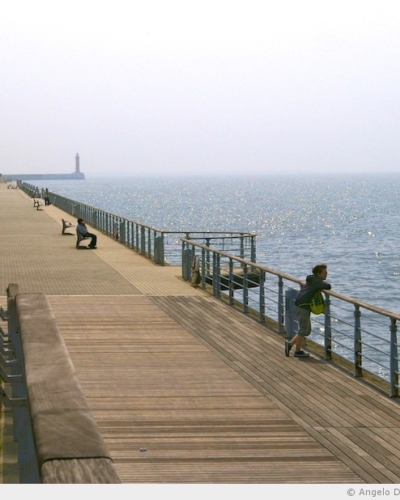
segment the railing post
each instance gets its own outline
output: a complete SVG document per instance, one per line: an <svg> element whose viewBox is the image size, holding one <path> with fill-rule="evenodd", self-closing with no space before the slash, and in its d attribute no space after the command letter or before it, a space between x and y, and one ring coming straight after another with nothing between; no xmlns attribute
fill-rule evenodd
<svg viewBox="0 0 400 500"><path fill-rule="evenodd" d="M113 217L112 222L113 220L113 225L112 229L113 239L117 240L115 241L120 241L120 219L117 217Z"/></svg>
<svg viewBox="0 0 400 500"><path fill-rule="evenodd" d="M136 236L134 249L138 252L139 252L139 224L136 223L135 226L135 232Z"/></svg>
<svg viewBox="0 0 400 500"><path fill-rule="evenodd" d="M213 252L213 295L218 298L220 298L220 256L217 252Z"/></svg>
<svg viewBox="0 0 400 500"><path fill-rule="evenodd" d="M216 254L216 260L217 264L216 271L216 296L219 300L221 297L221 258L220 254Z"/></svg>
<svg viewBox="0 0 400 500"><path fill-rule="evenodd" d="M216 296L216 272L217 264L216 259L216 255L213 251L212 257L213 261L212 274L212 280L213 292L213 296Z"/></svg>
<svg viewBox="0 0 400 500"><path fill-rule="evenodd" d="M140 246L141 250L141 254L144 255L145 255L146 251L145 240L145 227L143 226L141 226L141 232L140 230L141 236L141 244Z"/></svg>
<svg viewBox="0 0 400 500"><path fill-rule="evenodd" d="M233 261L231 257L229 260L229 305L233 305L234 303L234 282L233 265Z"/></svg>
<svg viewBox="0 0 400 500"><path fill-rule="evenodd" d="M156 231L154 231L154 262L158 265L164 266L164 236L162 232L160 236L156 236ZM184 250L184 243L182 240L182 253Z"/></svg>
<svg viewBox="0 0 400 500"><path fill-rule="evenodd" d="M248 313L248 299L249 295L248 280L248 268L247 264L244 264L243 271L243 311L244 313Z"/></svg>
<svg viewBox="0 0 400 500"><path fill-rule="evenodd" d="M149 259L151 260L152 254L151 236L151 228L147 228L147 239L148 247L147 254Z"/></svg>
<svg viewBox="0 0 400 500"><path fill-rule="evenodd" d="M257 236L253 235L251 237L251 262L256 262L256 237Z"/></svg>
<svg viewBox="0 0 400 500"><path fill-rule="evenodd" d="M355 304L354 317L354 377L362 377L362 353L361 330L361 314L359 305Z"/></svg>
<svg viewBox="0 0 400 500"><path fill-rule="evenodd" d="M332 359L332 349L331 328L331 321L330 306L331 302L330 300L330 296L325 294L325 307L324 330L324 359Z"/></svg>
<svg viewBox="0 0 400 500"><path fill-rule="evenodd" d="M182 277L184 281L189 281L191 277L192 261L192 251L189 247L189 245L187 242L183 242L182 255Z"/></svg>
<svg viewBox="0 0 400 500"><path fill-rule="evenodd" d="M204 248L201 249L202 254L201 265L201 288L204 290L206 287L206 269L205 254L206 252Z"/></svg>
<svg viewBox="0 0 400 500"><path fill-rule="evenodd" d="M260 289L259 300L259 319L260 323L265 323L265 271L261 270L260 271L260 280L259 285Z"/></svg>
<svg viewBox="0 0 400 500"><path fill-rule="evenodd" d="M244 236L242 232L240 235L240 256L243 260L244 258Z"/></svg>
<svg viewBox="0 0 400 500"><path fill-rule="evenodd" d="M160 265L164 266L165 264L165 241L164 232L161 232L161 234L160 239L161 237L160 246Z"/></svg>
<svg viewBox="0 0 400 500"><path fill-rule="evenodd" d="M282 335L284 328L284 304L283 279L280 275L279 277L278 288L278 333Z"/></svg>
<svg viewBox="0 0 400 500"><path fill-rule="evenodd" d="M122 220L120 223L120 243L126 245L126 224L125 220Z"/></svg>
<svg viewBox="0 0 400 500"><path fill-rule="evenodd" d="M390 345L390 397L399 397L399 372L398 353L397 332L397 328L396 319L391 318L390 332L391 336Z"/></svg>
<svg viewBox="0 0 400 500"><path fill-rule="evenodd" d="M129 248L132 248L132 222L128 220L127 222L126 231L126 237L127 243L126 243Z"/></svg>
<svg viewBox="0 0 400 500"><path fill-rule="evenodd" d="M207 251L206 261L207 265L207 274L209 277L210 273L210 263L211 265L210 251ZM210 239L208 238L206 238L206 246L209 247L210 247Z"/></svg>

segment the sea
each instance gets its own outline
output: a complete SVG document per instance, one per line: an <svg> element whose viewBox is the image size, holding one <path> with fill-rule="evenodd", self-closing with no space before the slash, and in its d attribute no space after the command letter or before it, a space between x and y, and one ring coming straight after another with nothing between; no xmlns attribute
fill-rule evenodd
<svg viewBox="0 0 400 500"><path fill-rule="evenodd" d="M333 290L400 314L400 232L400 174L374 174L350 173L338 175L330 174L174 176L89 177L85 180L33 181L34 185L141 223L171 231L232 231L255 232L257 236L257 262L304 280L314 265L325 262L328 266L328 278Z"/></svg>

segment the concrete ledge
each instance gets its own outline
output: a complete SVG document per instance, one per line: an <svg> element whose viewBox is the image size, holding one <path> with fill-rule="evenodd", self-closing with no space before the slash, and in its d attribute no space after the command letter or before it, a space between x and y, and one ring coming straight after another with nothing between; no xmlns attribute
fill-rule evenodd
<svg viewBox="0 0 400 500"><path fill-rule="evenodd" d="M72 482L76 484L99 483L107 484L114 483L121 483L115 471L112 478L113 465L110 459L92 459L80 460L72 459L63 461L55 460L47 461L42 467L42 474L44 478L43 483L62 484L68 484Z"/></svg>
<svg viewBox="0 0 400 500"><path fill-rule="evenodd" d="M111 458L89 409L78 380L66 346L59 332L53 313L45 295L39 294L17 294L16 302L24 359L27 393L36 449L37 459L43 482L63 482L63 478L68 478L68 482L103 482L120 482L111 462ZM57 467L42 466L49 461L57 461ZM98 458L102 464L101 474L96 464ZM45 475L50 468L50 478ZM106 462L110 467L103 467Z"/></svg>

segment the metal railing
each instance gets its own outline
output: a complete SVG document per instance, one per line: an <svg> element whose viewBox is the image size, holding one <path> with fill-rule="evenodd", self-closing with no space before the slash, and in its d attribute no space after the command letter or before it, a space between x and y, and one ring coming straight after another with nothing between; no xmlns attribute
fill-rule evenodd
<svg viewBox="0 0 400 500"><path fill-rule="evenodd" d="M394 313L331 290L324 292L326 309L324 315L312 316L313 331L309 339L322 348L325 359L331 359L345 365L350 366L355 377L369 376L382 382L385 387L389 386L389 397L399 397L399 369L397 323L400 319L400 315ZM192 240L182 239L183 249L182 261L189 260L186 253L190 252L190 261L198 260L201 279L199 285L204 289L209 288L216 298L224 300L231 306L238 307L243 313L252 314L262 323L267 323L280 334L285 334L291 338L297 328L297 322L294 316L294 298L298 292L291 287L302 284L303 280L270 268L206 246ZM183 278L188 281L188 273L183 271Z"/></svg>
<svg viewBox="0 0 400 500"><path fill-rule="evenodd" d="M214 297L227 300L230 305L239 307L245 313L255 314L262 323L266 322L275 327L280 334L291 334L296 325L294 314L293 300L289 299L293 284L299 286L303 280L256 263L255 233L228 232L164 231L49 192L50 202L75 217L83 217L89 224L157 263L163 266L165 262L182 265L182 275L185 280L190 280L192 263L196 254L200 259L201 288L211 287ZM322 316L312 316L313 332L309 338L322 348L326 359L336 358L351 364L354 376L359 377L369 374L389 385L390 397L399 396L399 381L397 327L398 315L345 295L332 291L326 293L326 313ZM18 186L31 196L41 197L42 193L38 188L20 182Z"/></svg>
<svg viewBox="0 0 400 500"><path fill-rule="evenodd" d="M205 244L229 252L242 258L246 258L256 261L256 234L237 231L168 231L134 221L101 209L49 192L48 196L51 203L75 218L81 217L86 220L89 225L95 228L160 265L168 264L179 265L181 261L181 237L200 241ZM24 182L19 181L18 186L31 197L40 198L44 197L44 190Z"/></svg>

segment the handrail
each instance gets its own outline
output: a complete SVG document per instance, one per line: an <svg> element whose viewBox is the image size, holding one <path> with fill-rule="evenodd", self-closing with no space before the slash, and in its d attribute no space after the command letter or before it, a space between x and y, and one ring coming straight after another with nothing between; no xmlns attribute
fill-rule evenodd
<svg viewBox="0 0 400 500"><path fill-rule="evenodd" d="M193 246L218 254L222 256L236 261L243 265L245 265L257 269L293 282L300 285L305 283L305 281L293 276L261 264L256 263L236 256L226 252L211 248L202 244L197 243L192 239L181 238L183 243L190 244L194 244ZM399 320L400 320L400 314L389 311L352 297L339 293L333 290L324 290L325 294L330 295L339 299L364 308L382 315Z"/></svg>
<svg viewBox="0 0 400 500"><path fill-rule="evenodd" d="M314 327L311 339L323 348L325 358L352 364L354 376L361 377L365 374L389 386L389 397L399 397L399 365L397 331L397 323L400 319L400 314L380 308L364 301L331 290L324 291L326 307L324 315L311 317ZM213 295L218 298L226 300L230 306L239 306L243 312L256 314L260 322L273 321L278 333L292 337L296 331L289 331L297 322L293 315L296 292L289 285L295 284L300 285L305 281L288 274L271 268L204 245L192 240L183 238L182 243L183 252L181 261L188 260L187 254L189 251L191 263L196 256L199 260L201 280L200 286L204 289L211 286ZM268 278L268 274L278 279L274 286ZM183 267L183 279L188 280L188 274Z"/></svg>

